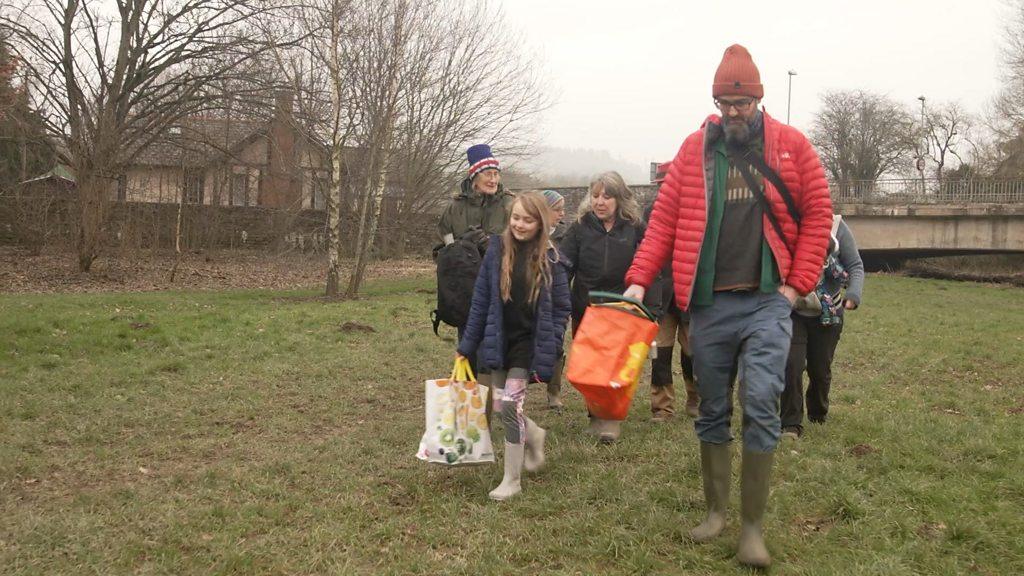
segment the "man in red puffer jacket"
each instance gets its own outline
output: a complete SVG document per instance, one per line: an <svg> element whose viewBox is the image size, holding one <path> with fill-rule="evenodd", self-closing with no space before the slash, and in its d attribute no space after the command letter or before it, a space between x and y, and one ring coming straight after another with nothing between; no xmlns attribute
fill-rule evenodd
<svg viewBox="0 0 1024 576"><path fill-rule="evenodd" d="M691 342L700 407L695 426L700 442L702 475L708 511L707 519L689 533L692 539L705 542L719 535L725 525L731 472L731 383L738 375L743 416L743 453L741 479L741 531L736 558L743 564L764 568L772 562L760 528L769 492L769 475L781 428L779 408L792 329L790 313L796 299L814 289L824 263L833 212L826 179L819 158L803 134L775 120L757 106L764 93L757 68L745 47L734 45L727 48L714 78L712 94L722 116L710 115L699 130L687 137L671 165L655 204L645 237L626 276L627 295L640 299L671 256L675 294L679 308L690 313ZM772 179L783 184L792 199L789 206Z"/></svg>

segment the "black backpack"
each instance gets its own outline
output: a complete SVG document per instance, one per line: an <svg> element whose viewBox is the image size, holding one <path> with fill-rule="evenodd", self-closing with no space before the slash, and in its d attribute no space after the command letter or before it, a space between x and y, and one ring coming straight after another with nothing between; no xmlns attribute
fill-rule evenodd
<svg viewBox="0 0 1024 576"><path fill-rule="evenodd" d="M437 308L430 313L434 332L438 335L438 329L441 322L457 328L465 326L468 318L476 280L487 243L487 236L480 229L474 229L459 237L454 243L435 247L434 253L437 270Z"/></svg>

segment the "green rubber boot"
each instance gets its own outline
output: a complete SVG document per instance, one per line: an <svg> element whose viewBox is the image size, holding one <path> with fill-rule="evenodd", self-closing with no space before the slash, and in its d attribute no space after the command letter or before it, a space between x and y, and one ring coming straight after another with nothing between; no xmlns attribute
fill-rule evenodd
<svg viewBox="0 0 1024 576"><path fill-rule="evenodd" d="M762 453L744 450L743 454L741 478L741 530L737 550L737 560L744 565L759 568L767 568L771 563L771 557L764 542L762 523L768 499L770 473L773 463L774 452Z"/></svg>
<svg viewBox="0 0 1024 576"><path fill-rule="evenodd" d="M701 524L691 530L689 534L691 539L696 542L706 542L719 536L726 525L726 515L728 506L731 476L731 443L717 444L701 442L700 446L702 475L704 492L707 508L707 517Z"/></svg>

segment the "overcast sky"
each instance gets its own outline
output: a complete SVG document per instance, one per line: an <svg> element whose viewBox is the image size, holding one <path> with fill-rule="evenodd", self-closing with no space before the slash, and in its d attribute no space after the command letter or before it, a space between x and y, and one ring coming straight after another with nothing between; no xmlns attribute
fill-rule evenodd
<svg viewBox="0 0 1024 576"><path fill-rule="evenodd" d="M604 149L621 158L638 163L669 159L675 154L685 135L697 128L705 116L712 112L711 81L726 46L740 42L750 50L765 87L764 107L777 119L786 120L788 69L798 73L792 79L791 123L806 131L818 107L819 95L830 89L863 89L886 94L919 110L918 96L924 95L927 103L958 100L970 111L979 113L998 88L999 55L1005 19L1012 13L1002 0L862 0L858 2L717 0L499 0L508 21L523 34L525 47L540 56L557 104L546 114L541 131L542 144L561 147Z"/></svg>

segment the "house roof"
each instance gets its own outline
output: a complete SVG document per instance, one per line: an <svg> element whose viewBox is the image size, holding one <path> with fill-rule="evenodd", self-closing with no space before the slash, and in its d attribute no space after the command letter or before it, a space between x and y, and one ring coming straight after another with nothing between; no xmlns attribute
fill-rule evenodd
<svg viewBox="0 0 1024 576"><path fill-rule="evenodd" d="M53 179L54 180L62 180L72 184L76 182L75 176L70 167L63 164L57 164L53 169L41 175L22 182L25 184Z"/></svg>
<svg viewBox="0 0 1024 576"><path fill-rule="evenodd" d="M197 117L184 119L172 127L134 157L133 164L153 166L202 166L231 155L268 131L270 121Z"/></svg>

